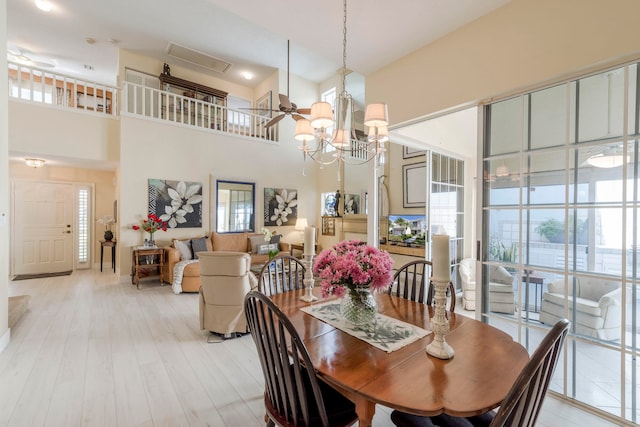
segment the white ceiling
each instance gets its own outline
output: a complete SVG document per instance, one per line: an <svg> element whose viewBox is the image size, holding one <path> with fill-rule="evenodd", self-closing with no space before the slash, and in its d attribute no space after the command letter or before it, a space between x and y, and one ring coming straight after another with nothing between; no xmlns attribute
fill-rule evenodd
<svg viewBox="0 0 640 427"><path fill-rule="evenodd" d="M343 3L339 0L234 0L182 0L178 2L165 0L52 0L53 10L47 14L36 8L34 0L7 0L8 17L7 46L11 52L22 52L33 60L54 65L54 71L105 84L115 84L118 48L127 49L174 64L179 61L165 55L165 49L169 41L212 55L234 64L224 75L211 73L223 79L251 86L258 83L275 70L287 68L286 41L291 40L291 72L312 81L320 82L333 75L342 65L342 39ZM348 0L347 67L365 75L382 67L505 4L511 0L397 0ZM239 74L249 70L257 77L249 84ZM88 44L86 38L93 38L96 43ZM85 69L85 64L93 67L93 71Z"/></svg>

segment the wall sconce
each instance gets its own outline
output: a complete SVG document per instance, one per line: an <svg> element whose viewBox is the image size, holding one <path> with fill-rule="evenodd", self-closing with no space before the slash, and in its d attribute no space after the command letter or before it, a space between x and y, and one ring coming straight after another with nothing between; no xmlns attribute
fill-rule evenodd
<svg viewBox="0 0 640 427"><path fill-rule="evenodd" d="M46 160L34 158L26 158L25 161L26 165L30 167L36 168L40 168L44 166Z"/></svg>

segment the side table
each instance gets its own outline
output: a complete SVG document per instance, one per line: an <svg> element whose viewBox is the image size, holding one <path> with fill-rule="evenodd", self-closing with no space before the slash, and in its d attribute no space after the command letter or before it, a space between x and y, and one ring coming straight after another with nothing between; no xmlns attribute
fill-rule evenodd
<svg viewBox="0 0 640 427"><path fill-rule="evenodd" d="M132 270L131 274L132 278L132 285L134 282L139 290L140 272L150 269L157 269L160 280L160 284L163 285L162 275L162 271L164 259L164 248L159 248L135 247L132 252Z"/></svg>
<svg viewBox="0 0 640 427"><path fill-rule="evenodd" d="M534 276L530 274L526 274L522 276L522 282L525 284L534 284L535 288L534 308L534 312L539 313L538 303L539 299L538 294L538 288L540 288L540 300L542 299L544 280L544 278L539 276ZM526 294L527 300L528 300L529 290L528 285ZM528 301L524 304L529 307Z"/></svg>
<svg viewBox="0 0 640 427"><path fill-rule="evenodd" d="M117 242L114 240L106 241L101 239L100 244L101 242L100 265L100 270L102 273L103 269L103 260L104 248L107 247L111 247L111 256L113 272L115 273L116 271L116 248Z"/></svg>

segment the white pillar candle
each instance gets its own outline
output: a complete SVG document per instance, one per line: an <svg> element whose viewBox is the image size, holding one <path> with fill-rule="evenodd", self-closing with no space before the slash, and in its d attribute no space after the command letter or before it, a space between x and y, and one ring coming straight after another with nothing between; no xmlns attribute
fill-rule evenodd
<svg viewBox="0 0 640 427"><path fill-rule="evenodd" d="M432 244L432 259L433 281L448 282L451 280L450 273L450 254L449 247L450 239L448 235L433 235Z"/></svg>
<svg viewBox="0 0 640 427"><path fill-rule="evenodd" d="M315 254L315 244L316 232L315 227L306 227L304 233L304 255L311 255Z"/></svg>

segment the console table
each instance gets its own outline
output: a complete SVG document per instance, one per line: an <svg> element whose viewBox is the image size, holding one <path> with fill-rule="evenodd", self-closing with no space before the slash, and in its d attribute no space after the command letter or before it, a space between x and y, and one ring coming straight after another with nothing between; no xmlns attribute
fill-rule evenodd
<svg viewBox="0 0 640 427"><path fill-rule="evenodd" d="M132 278L132 284L136 284L136 287L139 289L140 272L157 269L157 272L159 276L161 285L163 284L162 275L162 271L164 259L164 248L157 248L135 247L132 252L132 270L131 274Z"/></svg>
<svg viewBox="0 0 640 427"><path fill-rule="evenodd" d="M115 240L108 241L102 240L99 242L101 243L100 266L100 270L102 273L103 269L103 260L104 248L107 247L111 247L111 256L113 272L115 273L116 271L116 246L117 244Z"/></svg>

